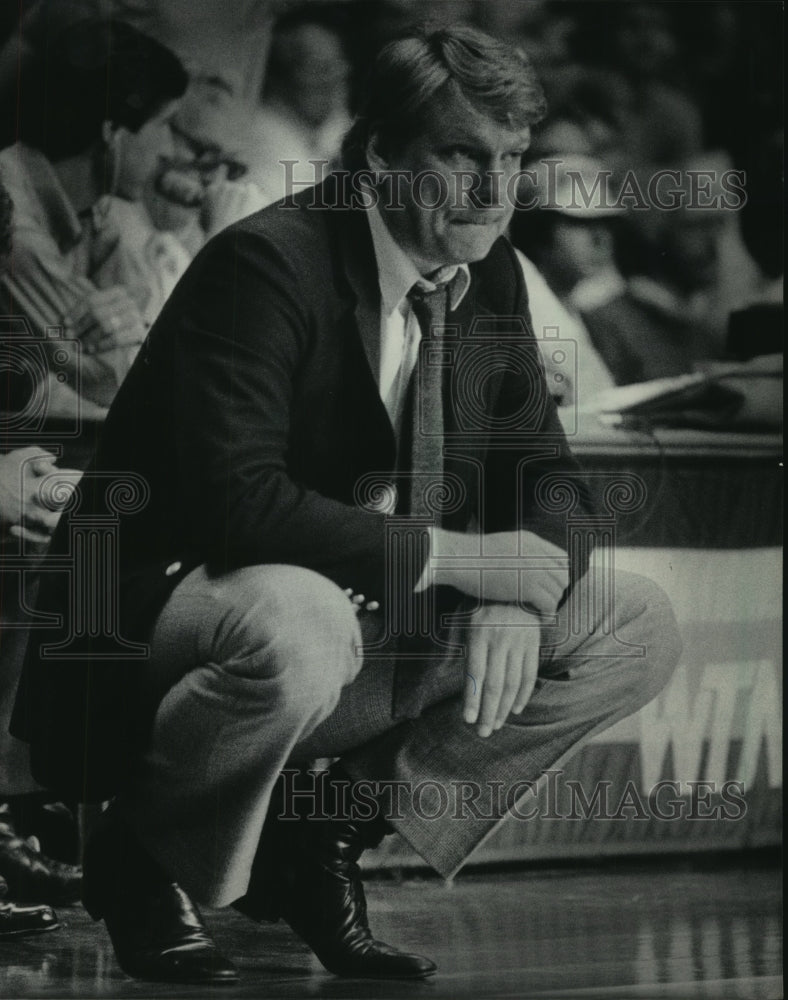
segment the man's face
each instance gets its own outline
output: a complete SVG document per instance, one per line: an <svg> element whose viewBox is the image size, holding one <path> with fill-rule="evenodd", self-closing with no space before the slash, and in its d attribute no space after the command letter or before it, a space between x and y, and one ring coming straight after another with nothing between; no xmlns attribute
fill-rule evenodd
<svg viewBox="0 0 788 1000"><path fill-rule="evenodd" d="M530 143L530 128L514 129L485 117L471 107L458 91L451 90L449 99L435 101L428 111L422 132L398 150L369 156L372 167L407 172L408 180L398 184L404 209L389 204L387 182L381 188L380 209L394 237L424 273L446 264L460 264L480 260L487 256L494 242L507 229L513 210L509 181L520 168L522 158Z"/></svg>
<svg viewBox="0 0 788 1000"><path fill-rule="evenodd" d="M173 154L174 146L171 124L178 107L177 102L170 102L151 118L136 132L132 132L122 127L118 129L116 140L117 161L116 166L117 173L116 188L118 194L131 200L137 200L141 198L146 185L161 166L162 162Z"/></svg>
<svg viewBox="0 0 788 1000"><path fill-rule="evenodd" d="M669 258L672 262L676 280L685 290L694 291L713 287L719 276L719 243L725 221L719 212L699 209L684 209L673 217L667 236Z"/></svg>
<svg viewBox="0 0 788 1000"><path fill-rule="evenodd" d="M560 217L556 220L549 244L545 249L544 272L554 290L561 294L568 294L581 279L590 277L599 270L600 263L595 224ZM610 260L603 262L609 264Z"/></svg>
<svg viewBox="0 0 788 1000"><path fill-rule="evenodd" d="M171 123L172 147L170 154L164 158L145 191L146 204L158 228L176 231L193 222L201 210L207 186L217 179L234 179L245 169L232 152L240 142L248 126L241 103L217 84L198 78L192 81Z"/></svg>

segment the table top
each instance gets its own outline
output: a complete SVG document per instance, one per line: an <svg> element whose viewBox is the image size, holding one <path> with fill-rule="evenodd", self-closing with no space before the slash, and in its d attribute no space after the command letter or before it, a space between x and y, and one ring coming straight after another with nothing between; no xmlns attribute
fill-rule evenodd
<svg viewBox="0 0 788 1000"><path fill-rule="evenodd" d="M683 458L722 457L746 461L779 461L782 454L782 435L778 432L711 430L640 426L636 427L610 426L601 422L596 414L582 414L568 418L559 411L565 426L570 447L580 457L599 457L647 459L649 455Z"/></svg>

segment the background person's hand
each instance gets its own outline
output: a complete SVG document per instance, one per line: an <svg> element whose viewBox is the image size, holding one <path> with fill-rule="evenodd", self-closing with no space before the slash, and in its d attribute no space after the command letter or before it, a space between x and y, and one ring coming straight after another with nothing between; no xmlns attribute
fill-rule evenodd
<svg viewBox="0 0 788 1000"><path fill-rule="evenodd" d="M46 477L53 473L78 480L80 473L74 470L57 470L55 457L39 447L28 447L16 450L0 457L0 525L10 536L43 545L48 543L60 517L60 510L54 510L43 502L41 488Z"/></svg>
<svg viewBox="0 0 788 1000"><path fill-rule="evenodd" d="M37 545L42 549L48 544L60 519L64 505L82 475L80 470L54 467L39 477L34 497L23 512L22 524L10 526L9 535L24 539ZM56 489L47 490L47 499L45 503L42 496L47 484L44 479L54 476ZM44 530L39 530L42 525Z"/></svg>
<svg viewBox="0 0 788 1000"><path fill-rule="evenodd" d="M95 354L121 347L139 346L145 338L147 329L139 309L125 288L119 285L93 291L64 317L64 321L71 335L77 338L87 354Z"/></svg>
<svg viewBox="0 0 788 1000"><path fill-rule="evenodd" d="M487 737L502 726L511 712L518 714L526 707L533 691L537 676L541 635L539 617L513 604L490 604L474 611L467 632L468 656L466 664L466 684L464 698L464 718L467 723L476 725L480 736Z"/></svg>

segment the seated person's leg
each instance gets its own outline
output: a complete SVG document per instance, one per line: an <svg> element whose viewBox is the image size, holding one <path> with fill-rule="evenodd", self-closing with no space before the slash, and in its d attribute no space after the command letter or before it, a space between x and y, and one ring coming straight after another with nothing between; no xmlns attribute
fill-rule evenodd
<svg viewBox="0 0 788 1000"><path fill-rule="evenodd" d="M54 811L45 809L53 797L39 787L31 775L29 747L9 734L8 728L28 639L26 608L31 607L35 599L35 582L28 573L28 584L22 600L20 573L0 571L0 591L2 595L2 620L0 624L0 879L6 883L9 897L18 903L68 906L79 902L81 868L62 859L75 860L75 855L67 853L68 846L75 847L75 835L70 846L66 844L70 834L76 835L76 825L64 806L59 809L59 836L45 836L55 831Z"/></svg>
<svg viewBox="0 0 788 1000"><path fill-rule="evenodd" d="M19 905L5 900L8 887L4 879L0 876L0 940L12 937L26 936L56 929L60 926L55 913L48 905Z"/></svg>

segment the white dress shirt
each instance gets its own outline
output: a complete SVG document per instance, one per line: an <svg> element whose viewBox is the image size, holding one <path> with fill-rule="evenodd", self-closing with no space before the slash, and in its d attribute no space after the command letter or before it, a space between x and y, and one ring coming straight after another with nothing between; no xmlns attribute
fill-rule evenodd
<svg viewBox="0 0 788 1000"><path fill-rule="evenodd" d="M409 382L418 358L421 330L408 298L409 292L417 282L425 291L433 291L438 283L450 281L458 274L460 278L452 285L448 311L456 310L469 288L471 277L467 264L442 267L428 279L421 274L411 259L393 238L377 208L373 207L367 211L377 265L381 300L379 342L375 344L365 342L367 357L376 376L380 395L389 414L395 433L399 436L403 410Z"/></svg>

